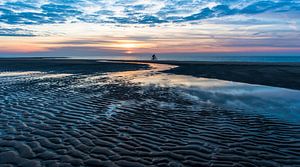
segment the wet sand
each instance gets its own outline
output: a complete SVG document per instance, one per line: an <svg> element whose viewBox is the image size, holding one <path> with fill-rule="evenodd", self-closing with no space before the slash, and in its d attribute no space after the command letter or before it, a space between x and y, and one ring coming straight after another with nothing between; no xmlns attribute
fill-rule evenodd
<svg viewBox="0 0 300 167"><path fill-rule="evenodd" d="M184 75L189 75L197 77L201 77L219 79L223 80L239 82L253 84L257 84L278 87L300 90L300 63L253 63L231 62L211 62L175 61L156 61L156 63L175 65L179 67L168 70L164 72L175 74ZM150 61L134 61L137 62L152 62Z"/></svg>
<svg viewBox="0 0 300 167"><path fill-rule="evenodd" d="M264 115L248 113L235 108L225 108L219 105L202 99L194 99L184 93L184 89L166 86L139 84L139 77L155 76L160 74L157 70L168 69L155 66L156 70L149 71L148 66L122 63L109 63L81 60L34 60L26 62L22 60L0 60L0 166L126 166L130 167L139 166L300 166L300 125Z"/></svg>
<svg viewBox="0 0 300 167"><path fill-rule="evenodd" d="M124 71L133 70L144 69L148 68L148 65L134 64L129 65L125 63L109 62L99 62L95 60L77 59L68 59L62 58L56 57L58 58L0 58L0 72L13 71L37 71L57 73L66 73L70 72L78 74L87 74L103 72L111 72Z"/></svg>

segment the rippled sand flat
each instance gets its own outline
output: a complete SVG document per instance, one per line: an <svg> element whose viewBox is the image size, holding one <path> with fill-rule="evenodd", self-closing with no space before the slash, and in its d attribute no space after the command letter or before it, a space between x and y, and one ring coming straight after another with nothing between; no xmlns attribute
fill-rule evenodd
<svg viewBox="0 0 300 167"><path fill-rule="evenodd" d="M280 116L269 115L262 112L250 112L251 108L247 107L229 106L230 103L221 101L213 96L236 97L240 100L239 104L244 102L252 106L258 103L253 99L251 105L240 93L220 94L232 89L232 84L226 85L214 82L219 89L208 89L208 87L182 84L171 84L172 76L166 76L156 70L143 70L137 73L133 71L124 73L114 72L72 72L72 70L49 72L45 71L38 73L25 71L21 73L27 75L0 75L0 166L126 166L130 167L139 166L300 166L300 125L295 121L288 121ZM261 104L272 106L267 112L277 112L277 108L287 108L296 115L298 111L297 104L290 100L291 109L285 104L269 101L261 96ZM148 82L147 77L160 78L159 82ZM163 76L170 84L159 85ZM289 92L289 90L279 90L282 92L294 94L298 97L298 92ZM260 91L268 89L272 88L259 87ZM212 82L204 79L204 83ZM177 76L173 76L179 83ZM258 89L250 86L254 91Z"/></svg>

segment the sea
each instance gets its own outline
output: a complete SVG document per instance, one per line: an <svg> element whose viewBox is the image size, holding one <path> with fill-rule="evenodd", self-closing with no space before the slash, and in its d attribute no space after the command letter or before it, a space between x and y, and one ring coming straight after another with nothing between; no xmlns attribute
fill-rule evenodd
<svg viewBox="0 0 300 167"><path fill-rule="evenodd" d="M158 60L175 61L197 61L218 62L259 62L280 63L300 63L300 55L298 56L246 56L238 56L218 55L176 55L161 55L157 54ZM109 56L89 57L70 57L73 58L78 58L97 59L105 59L126 60L151 60L151 55L125 55L123 56Z"/></svg>
<svg viewBox="0 0 300 167"><path fill-rule="evenodd" d="M179 57L174 60L187 61L204 61L223 62L300 62L300 56L239 56L241 57L235 56L193 56L189 56L185 57ZM162 59L168 59L166 56L166 58L162 57Z"/></svg>
<svg viewBox="0 0 300 167"><path fill-rule="evenodd" d="M245 55L241 56L233 55L235 56L227 55L219 55L221 54L213 55L181 55L175 54L177 55L157 55L158 59L161 60L166 60L187 61L203 61L224 62L300 62L300 53L299 56L289 56L283 55L277 56L279 55L273 56L254 56L250 55L244 56ZM145 60L150 59L151 56L141 55L134 55L136 56L124 57L122 58L125 59L130 59Z"/></svg>
<svg viewBox="0 0 300 167"><path fill-rule="evenodd" d="M235 54L223 53L195 54L178 54L180 53L172 54L159 54L159 53L155 55L158 57L158 60L182 61L198 61L221 62L266 62L281 63L279 62L288 63L300 63L300 54L266 54ZM151 60L152 54L125 54L123 55L47 55L47 58L59 58L82 59L101 59L112 60L110 59L117 60ZM19 56L12 56L0 55L0 59L3 58L19 58L46 57L42 55L27 56L29 55Z"/></svg>

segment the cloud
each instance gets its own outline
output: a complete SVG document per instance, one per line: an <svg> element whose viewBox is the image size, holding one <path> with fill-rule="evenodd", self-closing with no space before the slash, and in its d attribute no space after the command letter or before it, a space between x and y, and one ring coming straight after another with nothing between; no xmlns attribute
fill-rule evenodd
<svg viewBox="0 0 300 167"><path fill-rule="evenodd" d="M300 15L300 2L296 0L153 0L149 1L141 0L112 0L108 1L98 0L1 0L0 5L0 29L1 43L7 46L5 50L16 50L18 46L11 43L4 43L8 39L3 36L10 37L9 40L25 45L20 49L25 49L36 46L36 50L40 51L40 46L60 47L61 54L68 49L74 51L87 49L78 47L90 47L111 45L111 41L127 41L129 46L134 41L138 41L135 52L152 52L154 47L161 48L162 52L207 51L214 50L229 51L241 48L259 49L270 48L280 49L287 48L295 49L300 48L299 41L300 35L298 30L300 26L298 19ZM124 47L117 42L111 50L120 49L124 54ZM139 49L141 43L150 48ZM20 37L32 37L38 37L29 39ZM87 48L92 50L95 48ZM97 54L96 50L93 54Z"/></svg>
<svg viewBox="0 0 300 167"><path fill-rule="evenodd" d="M30 37L37 36L31 31L19 28L0 28L0 36L20 37Z"/></svg>
<svg viewBox="0 0 300 167"><path fill-rule="evenodd" d="M0 6L0 23L13 24L48 24L72 22L114 23L119 24L152 24L184 22L197 21L206 19L237 15L252 15L270 12L275 14L280 13L300 12L300 5L298 1L288 0L268 0L260 1L252 0L247 2L235 0L231 1L225 0L204 1L181 0L142 1L140 0L114 0L107 2L91 0L48 0L50 1L39 0L35 1L31 0L20 0L12 1L4 0Z"/></svg>
<svg viewBox="0 0 300 167"><path fill-rule="evenodd" d="M98 57L105 58L111 58L115 56L125 56L123 52L124 51L114 50L109 50L105 48L93 47L77 47L72 46L68 47L49 48L48 50L36 52L26 52L28 53L20 52L21 53L15 52L11 52L11 51L7 53L5 51L1 51L1 46L0 49L0 57L6 56L23 57L68 57L87 58L100 58Z"/></svg>
<svg viewBox="0 0 300 167"><path fill-rule="evenodd" d="M291 2L292 1L280 2L264 1L260 1L251 4L243 8L233 8L227 5L218 5L214 7L210 8L205 8L203 9L198 13L183 18L182 21L188 21L201 20L209 18L214 18L226 16L237 15L248 15L259 14L267 12L272 12L276 13L283 12L300 11L299 9L300 5L299 3Z"/></svg>
<svg viewBox="0 0 300 167"><path fill-rule="evenodd" d="M297 38L290 38L286 39L282 38L278 38L274 37L275 38L257 39L225 39L221 42L223 42L222 46L229 47L264 47L281 48L300 48L299 39Z"/></svg>

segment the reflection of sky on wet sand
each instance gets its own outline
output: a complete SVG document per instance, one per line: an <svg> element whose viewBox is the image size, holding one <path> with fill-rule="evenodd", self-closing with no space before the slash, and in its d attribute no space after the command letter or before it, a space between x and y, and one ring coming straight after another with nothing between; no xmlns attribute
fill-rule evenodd
<svg viewBox="0 0 300 167"><path fill-rule="evenodd" d="M10 77L19 76L23 76L37 74L41 74L41 72L37 71L24 71L26 72L22 71L20 72L0 72L0 77Z"/></svg>
<svg viewBox="0 0 300 167"><path fill-rule="evenodd" d="M300 122L300 91L280 88L265 86L233 82L214 79L202 78L198 78L190 76L169 74L158 72L176 67L169 65L150 64L151 68L150 70L134 71L114 73L110 76L117 77L123 77L131 82L138 83L144 86L153 86L172 87L176 90L189 95L190 98L199 102L204 102L232 109L232 108L241 109L250 113L260 114L285 120L295 122Z"/></svg>
<svg viewBox="0 0 300 167"><path fill-rule="evenodd" d="M111 73L109 74L113 77L126 77L126 79L131 79L129 80L138 79L143 79L147 80L149 76L153 75L154 73L156 76L159 71L163 71L171 69L176 67L177 66L169 65L160 64L150 63L134 63L134 62L131 64L145 64L149 65L150 70L145 70L131 71L117 72ZM104 61L99 61L102 62Z"/></svg>
<svg viewBox="0 0 300 167"><path fill-rule="evenodd" d="M0 72L0 77L1 81L14 79L16 78L20 78L27 79L25 78L36 79L43 79L60 78L67 77L72 75L74 74L54 74L38 71L20 71L18 72Z"/></svg>

